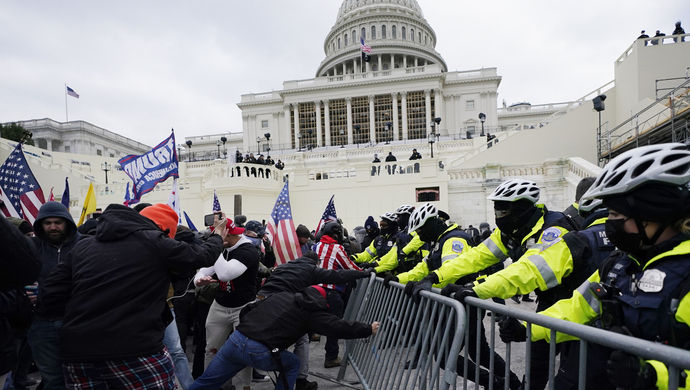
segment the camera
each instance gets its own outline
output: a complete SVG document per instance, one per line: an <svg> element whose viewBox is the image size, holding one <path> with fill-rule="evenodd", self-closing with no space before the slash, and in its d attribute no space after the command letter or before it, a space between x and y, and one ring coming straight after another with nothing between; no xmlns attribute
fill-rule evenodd
<svg viewBox="0 0 690 390"><path fill-rule="evenodd" d="M214 216L216 216L217 215L219 219L222 219L222 213L220 212L216 213L209 214L204 216L204 225L207 226L213 226L214 224Z"/></svg>

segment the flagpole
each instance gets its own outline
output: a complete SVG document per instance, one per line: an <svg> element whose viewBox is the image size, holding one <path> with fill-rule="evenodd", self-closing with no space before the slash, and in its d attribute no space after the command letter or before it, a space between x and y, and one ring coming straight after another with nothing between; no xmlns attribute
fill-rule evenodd
<svg viewBox="0 0 690 390"><path fill-rule="evenodd" d="M65 97L66 115L66 122L69 122L68 117L68 110L67 93L67 87L65 82L64 87Z"/></svg>

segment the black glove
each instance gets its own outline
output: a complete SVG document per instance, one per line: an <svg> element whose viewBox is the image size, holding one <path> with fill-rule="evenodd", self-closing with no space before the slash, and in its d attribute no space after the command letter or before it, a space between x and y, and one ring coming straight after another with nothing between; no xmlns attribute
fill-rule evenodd
<svg viewBox="0 0 690 390"><path fill-rule="evenodd" d="M369 277L373 270L361 270L363 271L359 271L358 270L359 274L356 279L360 279L367 278Z"/></svg>
<svg viewBox="0 0 690 390"><path fill-rule="evenodd" d="M412 297L412 294L414 290L416 285L419 282L415 281L409 281L405 286L404 292L408 297Z"/></svg>
<svg viewBox="0 0 690 390"><path fill-rule="evenodd" d="M363 263L359 264L359 266L361 269L374 268L378 266L379 265L375 262L371 262L369 263Z"/></svg>
<svg viewBox="0 0 690 390"><path fill-rule="evenodd" d="M465 297L473 297L478 298L477 294L474 291L472 287L463 286L457 285L447 285L441 291L442 295L450 297L454 293L453 298L464 304Z"/></svg>
<svg viewBox="0 0 690 390"><path fill-rule="evenodd" d="M657 380L655 371L653 367L640 358L622 351L613 351L607 363L607 372L609 380L615 387L630 389L643 389L654 388Z"/></svg>
<svg viewBox="0 0 690 390"><path fill-rule="evenodd" d="M526 327L520 322L516 319L508 317L503 317L499 323L499 331L500 337L503 342L526 342Z"/></svg>
<svg viewBox="0 0 690 390"><path fill-rule="evenodd" d="M419 303L421 299L421 291L431 291L432 285L439 282L436 273L432 273L423 279L415 284L413 288L412 295L413 300L417 303Z"/></svg>
<svg viewBox="0 0 690 390"><path fill-rule="evenodd" d="M385 288L389 288L390 286L390 281L399 282L399 278L398 277L391 274L388 274L384 277L383 284Z"/></svg>

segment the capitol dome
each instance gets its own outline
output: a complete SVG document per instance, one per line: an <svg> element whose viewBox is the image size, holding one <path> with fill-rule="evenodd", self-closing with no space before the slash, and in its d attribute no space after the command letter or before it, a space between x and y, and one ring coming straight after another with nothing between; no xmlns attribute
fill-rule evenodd
<svg viewBox="0 0 690 390"><path fill-rule="evenodd" d="M316 76L335 76L358 73L362 73L366 65L373 71L384 71L397 68L409 68L426 65L438 64L443 71L447 71L447 66L441 55L435 51L436 34L424 17L421 8L416 0L344 0L340 6L335 24L324 41L324 50L326 57L319 66ZM371 58L368 64L361 62L360 40L363 36L366 45L372 48Z"/></svg>

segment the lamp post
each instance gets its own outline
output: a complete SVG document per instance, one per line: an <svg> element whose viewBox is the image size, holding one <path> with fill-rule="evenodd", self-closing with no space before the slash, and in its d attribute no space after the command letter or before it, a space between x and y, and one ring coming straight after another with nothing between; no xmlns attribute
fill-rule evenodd
<svg viewBox="0 0 690 390"><path fill-rule="evenodd" d="M256 136L258 137L256 138L257 144L257 154L260 154L260 147L261 137Z"/></svg>
<svg viewBox="0 0 690 390"><path fill-rule="evenodd" d="M341 142L341 148L344 148L344 138L345 130L341 128L339 131Z"/></svg>
<svg viewBox="0 0 690 390"><path fill-rule="evenodd" d="M357 140L357 146L359 149L360 137L360 132L361 126L359 125L354 125L353 127L355 131L355 137Z"/></svg>
<svg viewBox="0 0 690 390"><path fill-rule="evenodd" d="M267 155L270 156L270 149L271 151L270 144L270 140L271 134L267 132L267 133L264 134L265 139L266 137L267 145Z"/></svg>
<svg viewBox="0 0 690 390"><path fill-rule="evenodd" d="M597 144L598 158L600 163L602 161L601 132L602 121L601 120L601 112L605 110L605 106L604 102L606 99L606 95L602 94L593 98L593 107L598 113L599 125L597 131ZM610 151L609 156L610 158Z"/></svg>
<svg viewBox="0 0 690 390"><path fill-rule="evenodd" d="M314 131L313 129L307 129L308 139L307 150L310 151L312 150L314 145L311 142L312 135Z"/></svg>
<svg viewBox="0 0 690 390"><path fill-rule="evenodd" d="M108 162L105 162L101 164L101 168L105 173L105 183L108 184L108 174L107 176L108 171L112 170L112 165L107 163Z"/></svg>
<svg viewBox="0 0 690 390"><path fill-rule="evenodd" d="M481 136L485 136L484 127L484 123L486 119L486 115L483 113L479 113L478 117L479 117L481 124Z"/></svg>
<svg viewBox="0 0 690 390"><path fill-rule="evenodd" d="M392 122L386 122L385 125L385 130L386 144L390 144L390 142L392 139ZM391 135L389 137L389 133L390 131Z"/></svg>
<svg viewBox="0 0 690 390"><path fill-rule="evenodd" d="M302 137L301 133L299 133L297 134L298 142L298 151L302 152L301 151L302 145L301 141L301 137Z"/></svg>
<svg viewBox="0 0 690 390"><path fill-rule="evenodd" d="M225 146L226 140L228 139L224 136L219 139L222 141L224 150L223 155L224 153L224 158L227 159L227 150Z"/></svg>
<svg viewBox="0 0 690 390"><path fill-rule="evenodd" d="M188 148L188 162L191 162L192 152L191 153L192 141L190 140L188 140L185 142Z"/></svg>
<svg viewBox="0 0 690 390"><path fill-rule="evenodd" d="M220 159L220 148L221 142L222 141L218 140L216 142L218 153L217 158Z"/></svg>
<svg viewBox="0 0 690 390"><path fill-rule="evenodd" d="M432 121L430 125L432 129L432 131L428 136L428 143L430 144L431 150L431 158L433 158L433 143L436 142L436 136L437 138L436 129L437 127L440 123L442 119L439 116Z"/></svg>

